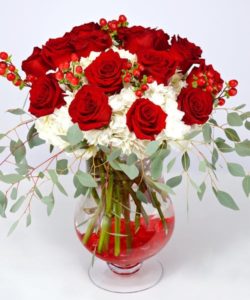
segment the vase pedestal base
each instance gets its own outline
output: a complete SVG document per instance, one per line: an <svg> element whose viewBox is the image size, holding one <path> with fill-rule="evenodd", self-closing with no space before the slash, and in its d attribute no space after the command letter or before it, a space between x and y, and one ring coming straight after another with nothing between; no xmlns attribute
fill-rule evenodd
<svg viewBox="0 0 250 300"><path fill-rule="evenodd" d="M91 281L98 287L105 290L116 293L133 293L149 289L153 287L159 283L163 276L163 272L164 272L162 264L158 261L154 259L150 259L140 264L135 265L128 268L120 268L112 264L107 265L106 263L100 260L96 260L93 266L90 266L88 274Z"/></svg>

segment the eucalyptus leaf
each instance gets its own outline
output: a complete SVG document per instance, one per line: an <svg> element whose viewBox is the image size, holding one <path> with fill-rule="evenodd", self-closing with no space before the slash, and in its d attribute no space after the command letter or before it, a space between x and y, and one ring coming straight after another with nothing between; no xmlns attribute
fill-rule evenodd
<svg viewBox="0 0 250 300"><path fill-rule="evenodd" d="M138 158L136 154L132 153L128 156L127 160L127 164L130 165L135 164L137 162Z"/></svg>
<svg viewBox="0 0 250 300"><path fill-rule="evenodd" d="M12 200L16 200L17 196L17 189L18 188L14 187L11 192L11 196L10 196Z"/></svg>
<svg viewBox="0 0 250 300"><path fill-rule="evenodd" d="M226 192L218 190L213 190L219 202L224 206L231 209L235 210L239 210L239 208L235 202L231 195L230 195Z"/></svg>
<svg viewBox="0 0 250 300"><path fill-rule="evenodd" d="M153 141L149 143L146 148L145 153L149 156L153 155L158 149L160 145L159 141Z"/></svg>
<svg viewBox="0 0 250 300"><path fill-rule="evenodd" d="M19 220L18 220L14 222L11 226L8 232L7 236L9 236L14 232L17 227L19 223Z"/></svg>
<svg viewBox="0 0 250 300"><path fill-rule="evenodd" d="M246 112L240 115L240 116L242 120L246 120L246 119L250 118L250 112Z"/></svg>
<svg viewBox="0 0 250 300"><path fill-rule="evenodd" d="M194 137L198 136L201 132L201 130L199 129L197 130L193 130L190 132L186 134L185 133L184 139L187 140L193 139Z"/></svg>
<svg viewBox="0 0 250 300"><path fill-rule="evenodd" d="M58 179L58 177L56 173L56 171L51 169L52 170L49 170L47 171L52 181L57 187L60 192L67 196L67 193L64 188L61 184Z"/></svg>
<svg viewBox="0 0 250 300"><path fill-rule="evenodd" d="M240 105L236 107L235 106L235 110L239 110L245 107L246 105L247 104L243 104L241 105Z"/></svg>
<svg viewBox="0 0 250 300"><path fill-rule="evenodd" d="M207 122L202 128L203 137L205 142L207 143L211 143L212 131L211 127Z"/></svg>
<svg viewBox="0 0 250 300"><path fill-rule="evenodd" d="M159 182L155 182L153 183L155 187L159 190L163 190L162 191L167 193L168 194L175 194L172 189L171 187L170 187L166 184Z"/></svg>
<svg viewBox="0 0 250 300"><path fill-rule="evenodd" d="M228 169L231 174L232 175L238 177L243 177L245 176L245 172L243 167L240 164L236 163L227 163L227 165Z"/></svg>
<svg viewBox="0 0 250 300"><path fill-rule="evenodd" d="M122 171L132 180L136 178L137 176L138 178L139 172L138 168L134 165L130 165L122 164L120 163L119 165Z"/></svg>
<svg viewBox="0 0 250 300"><path fill-rule="evenodd" d="M250 156L250 140L244 140L243 142L237 143L236 142L235 147L236 153L240 156Z"/></svg>
<svg viewBox="0 0 250 300"><path fill-rule="evenodd" d="M242 182L243 189L247 197L249 197L250 193L250 175L246 175L248 176L245 176Z"/></svg>
<svg viewBox="0 0 250 300"><path fill-rule="evenodd" d="M89 174L79 170L76 174L77 177L79 181L83 186L88 187L97 187L97 184L94 178Z"/></svg>
<svg viewBox="0 0 250 300"><path fill-rule="evenodd" d="M24 178L22 175L16 174L11 174L3 175L1 172L0 174L0 181L1 181L8 184L14 184L20 181Z"/></svg>
<svg viewBox="0 0 250 300"><path fill-rule="evenodd" d="M31 225L32 217L31 219L31 214L29 213L26 218L26 227L30 226Z"/></svg>
<svg viewBox="0 0 250 300"><path fill-rule="evenodd" d="M0 140L4 138L6 135L4 134L0 134Z"/></svg>
<svg viewBox="0 0 250 300"><path fill-rule="evenodd" d="M174 159L171 159L167 165L167 172L169 173L173 167L176 161L176 158L172 158Z"/></svg>
<svg viewBox="0 0 250 300"><path fill-rule="evenodd" d="M7 148L4 146L0 146L0 154Z"/></svg>
<svg viewBox="0 0 250 300"><path fill-rule="evenodd" d="M22 109L18 108L14 109L8 109L7 112L8 112L15 115L22 115L27 113Z"/></svg>
<svg viewBox="0 0 250 300"><path fill-rule="evenodd" d="M42 198L42 202L47 205L47 212L48 216L50 216L54 207L54 205L55 203L53 194L52 193L48 196L46 196Z"/></svg>
<svg viewBox="0 0 250 300"><path fill-rule="evenodd" d="M189 156L187 152L185 152L182 157L182 165L184 170L187 171L188 171L188 170L190 166L190 160Z"/></svg>
<svg viewBox="0 0 250 300"><path fill-rule="evenodd" d="M14 213L18 211L18 210L22 205L25 200L25 197L23 196L21 196L12 206L10 209L10 212Z"/></svg>
<svg viewBox="0 0 250 300"><path fill-rule="evenodd" d="M56 171L58 175L67 175L69 173L68 166L68 160L66 159L61 159L63 160L58 160L56 164Z"/></svg>
<svg viewBox="0 0 250 300"><path fill-rule="evenodd" d="M71 126L68 131L67 134L67 140L70 144L71 145L73 146L78 144L79 143L83 140L83 132L82 132L77 124L76 124L72 126Z"/></svg>
<svg viewBox="0 0 250 300"><path fill-rule="evenodd" d="M182 179L182 175L178 175L180 176L171 177L173 178L168 179L166 183L169 187L173 188L177 186L181 183Z"/></svg>
<svg viewBox="0 0 250 300"><path fill-rule="evenodd" d="M7 216L5 216L5 212L7 205L7 199L5 194L1 191L0 192L0 216L5 217Z"/></svg>
<svg viewBox="0 0 250 300"><path fill-rule="evenodd" d="M234 112L230 113L228 113L227 117L227 121L230 126L241 126L243 125L243 121L241 117L238 113Z"/></svg>
<svg viewBox="0 0 250 300"><path fill-rule="evenodd" d="M240 139L237 133L234 129L230 128L226 128L225 131L225 133L228 139L235 142L240 142Z"/></svg>
<svg viewBox="0 0 250 300"><path fill-rule="evenodd" d="M245 124L245 128L249 130L250 130L250 122L248 121L246 121Z"/></svg>
<svg viewBox="0 0 250 300"><path fill-rule="evenodd" d="M109 162L114 160L116 159L121 155L122 151L121 149L116 149L110 153L107 158Z"/></svg>
<svg viewBox="0 0 250 300"><path fill-rule="evenodd" d="M197 192L198 197L200 201L202 200L206 190L206 185L204 181L199 187L199 190Z"/></svg>
<svg viewBox="0 0 250 300"><path fill-rule="evenodd" d="M140 190L138 190L137 189L136 196L138 199L139 200L142 202L143 202L147 204L148 202L148 201L145 195L144 196L144 192L143 194Z"/></svg>
<svg viewBox="0 0 250 300"><path fill-rule="evenodd" d="M31 149L35 147L45 143L45 140L41 139L38 134L37 130L36 129L34 124L29 130L27 137L27 139L29 146Z"/></svg>
<svg viewBox="0 0 250 300"><path fill-rule="evenodd" d="M25 157L26 153L26 149L23 142L19 139L18 140L18 141L11 140L10 145L10 149L11 153L15 158L16 163L19 164Z"/></svg>
<svg viewBox="0 0 250 300"><path fill-rule="evenodd" d="M206 172L207 165L206 161L200 161L199 166L199 171L202 172Z"/></svg>
<svg viewBox="0 0 250 300"><path fill-rule="evenodd" d="M163 166L164 159L169 155L170 151L169 149L159 149L151 158L151 174L153 179L156 180L161 177Z"/></svg>
<svg viewBox="0 0 250 300"><path fill-rule="evenodd" d="M233 152L234 150L234 148L233 148L229 145L224 142L225 141L219 138L218 137L215 141L216 146L218 147L219 151L224 153Z"/></svg>
<svg viewBox="0 0 250 300"><path fill-rule="evenodd" d="M212 154L212 165L215 166L218 160L219 156L218 151L217 152L216 148L214 148Z"/></svg>

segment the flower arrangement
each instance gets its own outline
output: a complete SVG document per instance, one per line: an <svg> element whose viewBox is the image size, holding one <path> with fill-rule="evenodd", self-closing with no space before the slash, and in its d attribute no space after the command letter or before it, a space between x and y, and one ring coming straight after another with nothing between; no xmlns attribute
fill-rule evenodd
<svg viewBox="0 0 250 300"><path fill-rule="evenodd" d="M250 195L250 175L240 164L227 161L226 154L233 151L240 156L250 156L250 140L241 140L235 128L244 125L250 131L250 112L243 112L244 104L224 109L224 104L237 94L237 80L224 81L212 65L208 65L202 57L202 51L200 47L179 36L170 37L163 30L135 26L129 27L126 16L122 15L118 19L108 22L102 18L98 24L93 22L75 27L61 37L50 39L41 48L35 47L31 56L22 62L22 69L26 75L24 80L12 62L12 57L5 52L0 52L0 75L21 89L29 88L29 100L28 107L9 109L8 112L19 116L22 120L16 127L0 135L2 142L0 152L3 156L0 162L0 179L2 187L0 193L0 215L5 218L7 210L13 213L21 211L19 219L10 227L10 234L25 216L27 227L31 222L31 208L33 199L37 199L45 204L50 215L54 206L54 188L67 195L65 188L60 182L60 177L73 173L73 184L75 188L75 197L91 195L96 204L91 221L82 239L84 244L88 244L94 232L98 232L95 251L100 254L104 251L110 236L111 227L115 237L114 246L114 256L119 256L121 252L121 242L123 238L122 221L125 220L126 247L130 247L131 229L126 224L132 220L128 212L131 201L135 207L134 223L137 232L142 225L141 218L147 223L148 217L144 207L152 206L156 209L165 231L169 230L169 225L162 213L160 200L174 193L173 189L181 183L184 175L196 190L199 198L203 198L207 184L211 184L215 196L222 205L237 211L238 207L231 195L218 187L216 172L222 159L231 174L242 178L242 186L246 195ZM45 143L49 145L48 158L35 166L31 166L27 152ZM191 162L189 151L197 153L201 175L201 182L196 184L189 173ZM178 176L171 177L171 170L178 159L183 167ZM167 181L160 181L165 159L170 157L171 152L173 156L167 163ZM218 110L226 112L226 121L221 124L214 117ZM22 140L18 132L28 128L26 140ZM43 182L51 182L51 190L42 191ZM87 171L82 168L82 160L87 160Z"/></svg>

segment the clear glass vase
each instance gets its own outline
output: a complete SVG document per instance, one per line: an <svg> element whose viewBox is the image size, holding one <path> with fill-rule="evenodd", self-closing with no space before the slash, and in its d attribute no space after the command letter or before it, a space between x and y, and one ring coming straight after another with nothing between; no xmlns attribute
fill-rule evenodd
<svg viewBox="0 0 250 300"><path fill-rule="evenodd" d="M156 260L146 260L158 253L166 244L169 240L172 234L174 227L174 212L171 200L166 193L154 188L150 183L150 178L145 181L145 175L148 170L143 170L144 178L139 176L133 180L129 179L123 172L115 170L109 166L108 171L103 169L95 169L95 176L98 182L98 186L89 190L88 194L80 200L77 206L75 214L75 226L78 237L82 244L97 258L101 260L95 260L89 270L89 274L90 278L95 285L104 289L115 292L134 292L147 289L153 286L159 282L163 273L162 265ZM100 161L98 166L103 166ZM107 264L100 263L105 261ZM108 268L104 266L108 264Z"/></svg>

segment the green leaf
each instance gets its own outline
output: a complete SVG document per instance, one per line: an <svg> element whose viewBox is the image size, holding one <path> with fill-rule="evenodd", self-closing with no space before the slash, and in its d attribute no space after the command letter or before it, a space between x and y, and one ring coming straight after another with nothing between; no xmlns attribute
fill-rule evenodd
<svg viewBox="0 0 250 300"><path fill-rule="evenodd" d="M4 134L0 134L0 140L4 138L6 135Z"/></svg>
<svg viewBox="0 0 250 300"><path fill-rule="evenodd" d="M77 176L77 173L76 173L73 178L73 182L76 189L74 196L74 198L76 198L80 196L81 195L85 195L87 191L89 188L82 185L79 180Z"/></svg>
<svg viewBox="0 0 250 300"><path fill-rule="evenodd" d="M11 140L10 145L10 149L11 153L15 158L16 163L19 164L25 157L26 153L26 149L23 142L22 142L19 138L17 142Z"/></svg>
<svg viewBox="0 0 250 300"><path fill-rule="evenodd" d="M212 131L211 126L207 123L202 127L203 137L205 142L210 144L211 143Z"/></svg>
<svg viewBox="0 0 250 300"><path fill-rule="evenodd" d="M153 155L158 149L160 144L159 141L154 141L150 142L147 146L145 150L145 153L149 156Z"/></svg>
<svg viewBox="0 0 250 300"><path fill-rule="evenodd" d="M206 161L200 161L199 166L199 171L202 172L206 172L207 165Z"/></svg>
<svg viewBox="0 0 250 300"><path fill-rule="evenodd" d="M47 212L48 216L50 216L54 207L54 205L55 203L53 194L52 193L48 196L44 196L46 197L42 198L42 202L47 205Z"/></svg>
<svg viewBox="0 0 250 300"><path fill-rule="evenodd" d="M49 152L52 153L54 149L54 145L50 144L49 148Z"/></svg>
<svg viewBox="0 0 250 300"><path fill-rule="evenodd" d="M217 126L218 126L218 125L217 121L211 118L210 120L209 118L209 122L214 125Z"/></svg>
<svg viewBox="0 0 250 300"><path fill-rule="evenodd" d="M214 148L212 154L212 165L215 166L218 160L219 156L218 151L217 152L216 148Z"/></svg>
<svg viewBox="0 0 250 300"><path fill-rule="evenodd" d="M249 197L250 193L250 175L246 175L248 176L245 176L242 182L243 189L247 197Z"/></svg>
<svg viewBox="0 0 250 300"><path fill-rule="evenodd" d="M166 184L158 182L153 182L154 185L157 189L167 193L168 194L175 194L172 189L171 187L170 187Z"/></svg>
<svg viewBox="0 0 250 300"><path fill-rule="evenodd" d="M121 149L116 149L110 153L107 157L107 158L109 162L114 160L116 159L121 155L122 151Z"/></svg>
<svg viewBox="0 0 250 300"><path fill-rule="evenodd" d="M236 107L235 106L235 110L239 110L245 107L246 105L247 104L243 104L241 105L240 105Z"/></svg>
<svg viewBox="0 0 250 300"><path fill-rule="evenodd" d="M70 144L71 145L73 146L78 144L79 143L83 140L83 132L82 132L77 124L76 124L69 128L69 129L67 133L67 137L66 135L67 140Z"/></svg>
<svg viewBox="0 0 250 300"><path fill-rule="evenodd" d="M170 151L169 149L159 149L151 158L151 174L153 179L156 180L161 177L163 166L164 159L169 155Z"/></svg>
<svg viewBox="0 0 250 300"><path fill-rule="evenodd" d="M21 206L23 203L25 199L24 195L23 197L22 195L12 206L10 209L10 212L14 213L18 211L18 210Z"/></svg>
<svg viewBox="0 0 250 300"><path fill-rule="evenodd" d="M232 175L238 177L243 177L245 176L245 172L243 167L239 164L235 163L227 163L227 165L228 169L231 174Z"/></svg>
<svg viewBox="0 0 250 300"><path fill-rule="evenodd" d="M1 191L0 192L0 216L5 217L7 216L5 216L5 212L7 205L7 199L5 194Z"/></svg>
<svg viewBox="0 0 250 300"><path fill-rule="evenodd" d="M122 164L120 163L119 165L122 171L132 180L136 178L137 176L138 178L139 172L138 168L134 165L130 165Z"/></svg>
<svg viewBox="0 0 250 300"><path fill-rule="evenodd" d="M244 140L244 141L240 143L236 143L235 146L236 153L240 156L250 156L250 140Z"/></svg>
<svg viewBox="0 0 250 300"><path fill-rule="evenodd" d="M22 109L18 108L14 109L8 109L7 112L8 112L15 115L22 115L27 113Z"/></svg>
<svg viewBox="0 0 250 300"><path fill-rule="evenodd" d="M227 116L227 121L230 126L241 126L243 125L243 121L241 117L238 113L234 112L230 113Z"/></svg>
<svg viewBox="0 0 250 300"><path fill-rule="evenodd" d="M145 194L140 191L141 190L137 190L136 195L139 201L140 200L142 202L143 202L147 204L148 202L148 201L145 195L143 195Z"/></svg>
<svg viewBox="0 0 250 300"><path fill-rule="evenodd" d="M201 130L199 129L197 130L193 130L190 132L186 134L185 133L184 139L187 140L193 139L195 137L201 133Z"/></svg>
<svg viewBox="0 0 250 300"><path fill-rule="evenodd" d="M250 130L250 122L248 121L246 121L245 124L245 128L249 130Z"/></svg>
<svg viewBox="0 0 250 300"><path fill-rule="evenodd" d="M218 148L220 152L226 153L234 151L234 148L233 148L227 144L226 145L225 141L219 138L218 137L215 141L215 143Z"/></svg>
<svg viewBox="0 0 250 300"><path fill-rule="evenodd" d="M77 177L79 181L83 186L88 187L97 187L97 184L94 178L89 174L82 171L78 171L76 174Z"/></svg>
<svg viewBox="0 0 250 300"><path fill-rule="evenodd" d="M14 231L17 227L19 223L19 220L18 220L14 222L11 226L8 232L7 236L10 236Z"/></svg>
<svg viewBox="0 0 250 300"><path fill-rule="evenodd" d="M58 160L56 164L56 171L58 175L67 175L69 173L68 166L68 160L66 159L61 159L63 160Z"/></svg>
<svg viewBox="0 0 250 300"><path fill-rule="evenodd" d="M55 171L56 170L49 170L47 171L53 183L56 185L60 192L67 196L67 193L64 188L61 184L58 179L58 177Z"/></svg>
<svg viewBox="0 0 250 300"><path fill-rule="evenodd" d="M137 162L138 158L136 154L132 153L128 156L127 160L127 164L130 165L135 164Z"/></svg>
<svg viewBox="0 0 250 300"><path fill-rule="evenodd" d="M167 165L167 172L169 173L173 167L176 161L176 158L173 158L172 161L171 159Z"/></svg>
<svg viewBox="0 0 250 300"><path fill-rule="evenodd" d="M14 187L11 192L11 196L10 196L12 200L16 200L17 196L17 189L18 188Z"/></svg>
<svg viewBox="0 0 250 300"><path fill-rule="evenodd" d="M219 202L224 206L231 209L235 210L239 210L239 208L233 199L232 196L227 193L223 191L218 190L214 190L214 192Z"/></svg>
<svg viewBox="0 0 250 300"><path fill-rule="evenodd" d="M26 218L26 227L30 226L32 219L31 218L31 214L29 213Z"/></svg>
<svg viewBox="0 0 250 300"><path fill-rule="evenodd" d="M22 175L17 174L13 174L3 175L1 172L0 174L0 181L1 181L8 184L14 184L18 182L24 178Z"/></svg>
<svg viewBox="0 0 250 300"><path fill-rule="evenodd" d="M173 177L168 180L167 180L166 184L170 187L173 188L177 186L181 183L182 179L182 175L177 176Z"/></svg>
<svg viewBox="0 0 250 300"><path fill-rule="evenodd" d="M242 120L246 120L246 119L250 118L250 112L246 112L240 115L240 116Z"/></svg>
<svg viewBox="0 0 250 300"><path fill-rule="evenodd" d="M182 157L182 165L184 170L187 171L188 171L188 170L190 166L190 160L189 156L187 152L185 152Z"/></svg>
<svg viewBox="0 0 250 300"><path fill-rule="evenodd" d="M199 187L199 190L197 192L198 197L200 201L202 200L206 190L206 185L204 181Z"/></svg>
<svg viewBox="0 0 250 300"><path fill-rule="evenodd" d="M28 172L30 168L27 163L26 159L25 159L19 164L18 165L16 169L15 169L18 174L21 175L26 175Z"/></svg>
<svg viewBox="0 0 250 300"><path fill-rule="evenodd" d="M237 133L234 129L228 128L226 128L225 131L225 133L228 139L235 142L240 142L240 139Z"/></svg>
<svg viewBox="0 0 250 300"><path fill-rule="evenodd" d="M36 146L38 146L45 143L45 141L39 137L38 133L35 127L35 125L33 125L30 129L27 136L27 139L29 146L31 149L35 147Z"/></svg>
<svg viewBox="0 0 250 300"><path fill-rule="evenodd" d="M3 146L2 146L0 146L0 154L7 148Z"/></svg>

